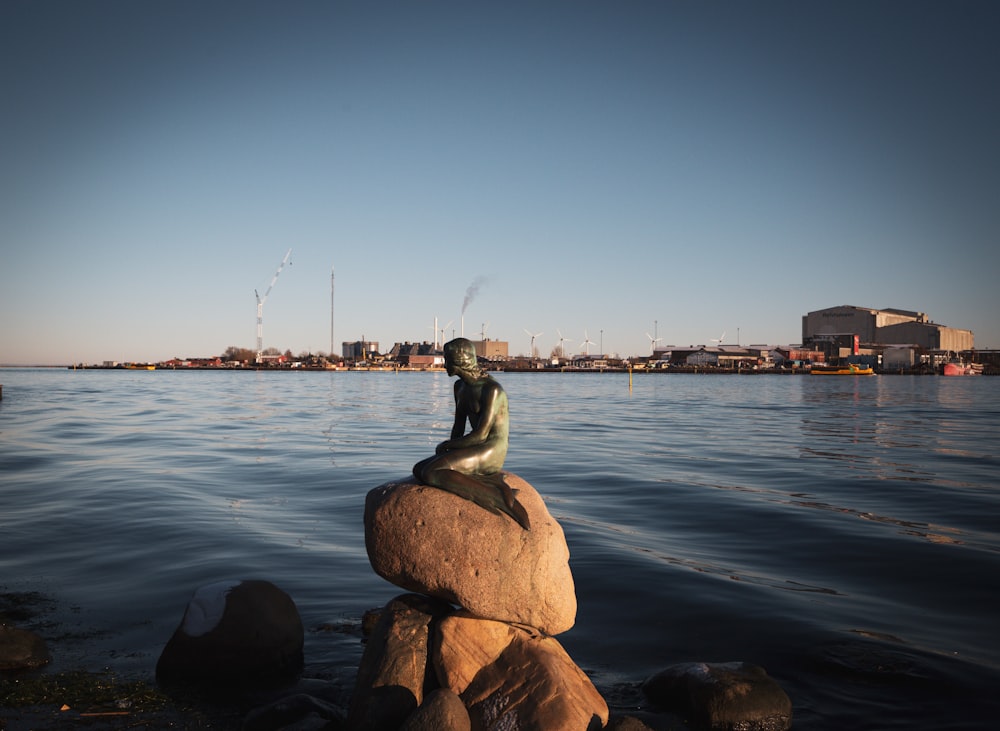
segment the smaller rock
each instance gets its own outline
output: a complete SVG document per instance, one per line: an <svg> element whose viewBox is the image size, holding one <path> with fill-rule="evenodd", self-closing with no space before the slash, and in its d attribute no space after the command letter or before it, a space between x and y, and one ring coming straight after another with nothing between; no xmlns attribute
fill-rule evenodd
<svg viewBox="0 0 1000 731"><path fill-rule="evenodd" d="M220 582L199 588L188 605L182 622L166 645L157 663L156 674L162 682L204 685L210 688L235 686L243 684L268 685L287 681L301 670L303 662L304 629L295 604L287 594L270 582L257 580Z"/></svg>
<svg viewBox="0 0 1000 731"><path fill-rule="evenodd" d="M780 686L761 667L743 662L724 663L685 663L669 667L647 680L642 689L650 701L661 707L679 714L699 728L714 731L785 731L791 727L792 707L790 699Z"/></svg>
<svg viewBox="0 0 1000 731"><path fill-rule="evenodd" d="M422 703L428 664L428 647L432 620L451 610L449 605L431 598L408 593L391 600L382 611L365 648L358 671L357 680L349 711L349 727L358 731L379 731L383 729L398 728Z"/></svg>
<svg viewBox="0 0 1000 731"><path fill-rule="evenodd" d="M522 630L503 622L479 619L464 611L460 611L440 622L437 628L438 637L435 643L437 652L431 657L439 683L461 695L484 668L491 666L510 645Z"/></svg>
<svg viewBox="0 0 1000 731"><path fill-rule="evenodd" d="M620 717L614 717L608 722L607 731L654 731L654 729L646 724L641 720L633 716L624 716Z"/></svg>
<svg viewBox="0 0 1000 731"><path fill-rule="evenodd" d="M476 728L493 729L543 729L547 731L576 731L605 728L609 716L608 705L586 675L573 661L556 639L499 622L474 617L465 612L458 612L440 621L434 646L433 665L439 682L459 694Z"/></svg>
<svg viewBox="0 0 1000 731"><path fill-rule="evenodd" d="M429 693L424 700L423 704L412 714L400 728L400 731L471 731L471 721L468 712L459 696L449 689L439 688Z"/></svg>
<svg viewBox="0 0 1000 731"><path fill-rule="evenodd" d="M331 722L342 724L346 716L340 708L309 695L300 693L285 697L266 705L253 709L244 719L242 731L273 731L277 729L286 729L293 725L297 727L304 724L321 728ZM317 718L322 720L317 726Z"/></svg>
<svg viewBox="0 0 1000 731"><path fill-rule="evenodd" d="M42 666L50 662L51 656L43 639L31 631L5 625L0 625L0 670L4 671L34 669Z"/></svg>

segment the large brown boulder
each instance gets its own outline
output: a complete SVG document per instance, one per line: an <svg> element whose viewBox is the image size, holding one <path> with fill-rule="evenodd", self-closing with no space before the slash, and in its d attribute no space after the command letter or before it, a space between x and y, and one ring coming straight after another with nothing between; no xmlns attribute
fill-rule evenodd
<svg viewBox="0 0 1000 731"><path fill-rule="evenodd" d="M569 566L569 553L561 526L550 514L536 489L515 474L503 473L529 517L531 530L525 530L507 515L495 514L457 495L409 479L385 484L368 492L365 510L366 545L371 565L379 575L406 590L423 593L461 606L480 617L527 625L553 636L573 627L577 607L574 583Z"/></svg>
<svg viewBox="0 0 1000 731"><path fill-rule="evenodd" d="M586 675L572 660L556 639L503 623L480 619L460 611L439 621L432 659L439 683L459 694L469 712L475 728L510 728L552 731L576 731L605 728L610 713L607 704Z"/></svg>

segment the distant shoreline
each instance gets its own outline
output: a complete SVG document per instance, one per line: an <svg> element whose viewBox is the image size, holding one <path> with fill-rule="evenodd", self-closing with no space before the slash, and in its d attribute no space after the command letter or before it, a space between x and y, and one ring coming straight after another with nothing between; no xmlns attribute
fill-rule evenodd
<svg viewBox="0 0 1000 731"><path fill-rule="evenodd" d="M292 368L244 366L213 366L183 367L154 365L150 366L58 365L5 365L0 365L0 370L32 368L44 369L89 370L134 372L139 371L178 371L193 372L220 371L293 373L298 372L445 372L444 368L399 366L385 367L346 367L332 368L307 366ZM589 368L570 367L548 368L486 368L491 373L577 374L584 373L633 374L637 376L652 374L740 375L745 376L791 376L810 375L810 369L735 369L700 366L672 366L668 368L635 368L631 369L619 367ZM877 375L942 375L929 369L917 369L880 371ZM1000 375L997 371L987 370L981 375Z"/></svg>

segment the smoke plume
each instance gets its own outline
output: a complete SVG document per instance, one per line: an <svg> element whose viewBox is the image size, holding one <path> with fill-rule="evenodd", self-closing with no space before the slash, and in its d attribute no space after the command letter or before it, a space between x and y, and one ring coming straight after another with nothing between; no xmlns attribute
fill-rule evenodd
<svg viewBox="0 0 1000 731"><path fill-rule="evenodd" d="M462 307L461 313L463 316L467 308L478 294L480 287L488 281L486 277L482 276L477 276L467 289L465 295Z"/></svg>

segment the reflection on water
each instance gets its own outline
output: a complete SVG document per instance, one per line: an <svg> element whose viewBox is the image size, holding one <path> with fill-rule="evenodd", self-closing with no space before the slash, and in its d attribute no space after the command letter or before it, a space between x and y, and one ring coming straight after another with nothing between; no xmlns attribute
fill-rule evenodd
<svg viewBox="0 0 1000 731"><path fill-rule="evenodd" d="M930 482L943 481L953 485L964 484L948 474L942 475L927 458L928 454L989 459L993 457L982 437L975 412L962 412L963 407L973 404L972 395L939 386L940 378L860 378L828 379L806 393L803 401L817 407L801 417L800 455L807 459L833 460L841 463L850 475L879 479ZM892 383L900 380L910 388L891 387ZM836 383L824 388L833 379Z"/></svg>

